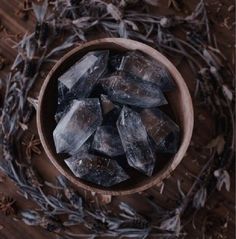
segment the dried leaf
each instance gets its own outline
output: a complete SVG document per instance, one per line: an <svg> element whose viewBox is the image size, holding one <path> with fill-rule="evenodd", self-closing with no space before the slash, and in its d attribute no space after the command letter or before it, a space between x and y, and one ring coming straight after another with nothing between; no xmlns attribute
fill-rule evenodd
<svg viewBox="0 0 236 239"><path fill-rule="evenodd" d="M76 216L78 215L71 214L69 215L68 216L68 220L63 223L63 225L68 227L80 224L83 220L81 219L83 218Z"/></svg>
<svg viewBox="0 0 236 239"><path fill-rule="evenodd" d="M98 21L91 17L87 17L88 16L84 17L81 17L77 19L72 21L73 25L75 25L77 28L82 29L84 30L89 28L97 23Z"/></svg>
<svg viewBox="0 0 236 239"><path fill-rule="evenodd" d="M223 152L225 144L224 136L222 135L218 135L215 139L211 140L206 147L207 148L211 149L215 148L219 156L222 152Z"/></svg>
<svg viewBox="0 0 236 239"><path fill-rule="evenodd" d="M212 59L219 68L223 66L224 65L222 61L213 51L214 50L209 50L209 54L211 55Z"/></svg>
<svg viewBox="0 0 236 239"><path fill-rule="evenodd" d="M71 47L76 43L72 42L66 42L61 45L55 48L50 52L48 54L46 57L47 59L53 55L61 51L65 51L64 50L69 48Z"/></svg>
<svg viewBox="0 0 236 239"><path fill-rule="evenodd" d="M123 21L133 29L131 30L138 31L139 30L138 26L132 21L126 20Z"/></svg>
<svg viewBox="0 0 236 239"><path fill-rule="evenodd" d="M72 188L66 187L68 188L64 188L64 193L66 197L74 208L78 210L78 213L79 211L82 216L83 212L83 204L81 196L76 193Z"/></svg>
<svg viewBox="0 0 236 239"><path fill-rule="evenodd" d="M23 222L28 225L33 226L39 225L40 221L41 221L41 217L40 216L37 212L32 210L27 210L29 211L24 211L21 213L22 219Z"/></svg>
<svg viewBox="0 0 236 239"><path fill-rule="evenodd" d="M126 25L124 21L121 21L119 25L119 33L120 37L124 38L128 38L128 33L126 27Z"/></svg>
<svg viewBox="0 0 236 239"><path fill-rule="evenodd" d="M121 11L113 4L111 3L107 5L107 11L115 20L120 21L122 19L122 15Z"/></svg>
<svg viewBox="0 0 236 239"><path fill-rule="evenodd" d="M161 223L160 228L161 229L165 231L169 231L177 233L176 234L177 237L180 234L181 228L180 216L178 212L174 215L174 216L166 220Z"/></svg>
<svg viewBox="0 0 236 239"><path fill-rule="evenodd" d="M163 194L164 189L165 185L166 184L162 181L160 184L159 186L158 184L158 187L160 194Z"/></svg>
<svg viewBox="0 0 236 239"><path fill-rule="evenodd" d="M135 210L133 209L127 204L123 202L122 201L119 205L119 208L123 211L127 213L127 214L131 216L135 216L136 214Z"/></svg>
<svg viewBox="0 0 236 239"><path fill-rule="evenodd" d="M18 123L22 130L24 131L28 129L28 125L24 123L20 122Z"/></svg>
<svg viewBox="0 0 236 239"><path fill-rule="evenodd" d="M203 54L205 58L205 59L208 63L209 64L213 66L218 70L223 66L223 64L221 60L211 51L205 48L204 47Z"/></svg>
<svg viewBox="0 0 236 239"><path fill-rule="evenodd" d="M179 180L177 180L177 185L180 196L181 194L182 199L184 199L186 197L182 190L181 185L181 181Z"/></svg>
<svg viewBox="0 0 236 239"><path fill-rule="evenodd" d="M21 53L18 53L18 54L15 59L13 65L11 66L11 70L14 70L18 65L19 67L19 64L23 63L23 58Z"/></svg>
<svg viewBox="0 0 236 239"><path fill-rule="evenodd" d="M36 111L38 107L38 99L33 98L31 97L27 97L28 102L33 106Z"/></svg>
<svg viewBox="0 0 236 239"><path fill-rule="evenodd" d="M217 184L216 186L218 191L221 191L223 185L225 185L226 190L229 191L230 191L230 178L229 174L226 170L220 169L214 171L214 175L217 179Z"/></svg>
<svg viewBox="0 0 236 239"><path fill-rule="evenodd" d="M27 58L32 59L34 55L35 51L35 46L34 42L32 42L31 38L27 38L26 40L25 49Z"/></svg>
<svg viewBox="0 0 236 239"><path fill-rule="evenodd" d="M195 195L193 199L193 207L197 209L198 209L205 206L206 201L207 197L207 191L205 187L203 187L199 189Z"/></svg>
<svg viewBox="0 0 236 239"><path fill-rule="evenodd" d="M233 94L231 90L229 89L227 85L223 85L222 88L224 94L228 99L228 100L232 101L233 99Z"/></svg>
<svg viewBox="0 0 236 239"><path fill-rule="evenodd" d="M36 18L38 22L39 21L41 23L43 22L47 11L48 6L48 2L49 1L45 0L43 4L42 5L38 5L34 3L32 3L33 10Z"/></svg>

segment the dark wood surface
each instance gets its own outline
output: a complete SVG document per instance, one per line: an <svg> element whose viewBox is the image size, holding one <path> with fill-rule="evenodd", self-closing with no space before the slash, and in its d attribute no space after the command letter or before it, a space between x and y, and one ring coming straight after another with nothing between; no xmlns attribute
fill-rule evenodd
<svg viewBox="0 0 236 239"><path fill-rule="evenodd" d="M194 179L194 175L197 175L199 171L206 161L209 155L209 150L204 148L214 135L214 122L209 113L195 104L195 126L192 141L187 153L182 162L172 174L170 178L164 181L164 189L161 195L159 188L154 187L144 193L150 195L159 203L167 208L171 208L175 206L178 199L178 193L175 180L180 179L182 182L183 191L186 192L190 187ZM234 167L232 167L231 173L231 191L226 193L225 189L220 192L215 192L210 198L209 202L205 208L199 211L196 217L196 231L190 223L186 228L188 235L186 238L202 238L202 231L203 221L207 218L213 222L212 227L212 233L219 231L225 237L218 237L214 235L212 239L222 238L235 239L235 192ZM11 0L0 0L0 23L5 28L0 31L0 53L7 61L10 65L14 59L16 52L12 47L17 40L26 32L32 31L35 19L31 16L27 22L19 18L18 11L23 1ZM222 1L221 10L217 12L220 1L216 0L208 0L208 7L213 24L213 30L219 41L219 46L228 59L229 63L233 68L234 34L233 29L228 29L223 23L225 18L229 16L231 22L235 21L233 18L235 12L228 12L228 7L234 3L230 0ZM55 238L55 236L38 227L30 227L17 220L18 216L11 217L6 217L0 213L0 239L28 239ZM0 183L0 193L13 197L16 201L16 209L29 208L36 208L33 203L24 199L17 192L17 188L7 178ZM33 157L33 162L45 180L52 180L58 173L50 162L42 149L42 155ZM114 203L121 199L127 201L137 208L144 212L149 210L138 194L129 196L115 197L111 198ZM194 89L194 76L190 71L185 61L174 62L184 77L192 93ZM162 0L161 8L156 9L157 14L172 14L172 10L167 9L167 1ZM32 96L37 97L44 75L38 80L31 93ZM37 133L35 119L34 116L31 121L29 129L25 134ZM198 1L190 0L185 2L185 9L190 10L195 6ZM9 69L9 64L4 69L0 71L0 77L5 78ZM3 92L1 92L0 101L2 103ZM18 142L19 147L23 147L22 142ZM223 223L227 221L227 225ZM91 37L96 38L97 36Z"/></svg>

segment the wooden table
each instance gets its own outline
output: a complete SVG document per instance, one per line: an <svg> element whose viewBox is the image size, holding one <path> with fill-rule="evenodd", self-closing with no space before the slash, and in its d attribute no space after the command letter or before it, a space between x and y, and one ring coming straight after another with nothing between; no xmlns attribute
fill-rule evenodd
<svg viewBox="0 0 236 239"><path fill-rule="evenodd" d="M174 207L178 198L178 193L176 183L177 179L181 180L184 193L188 190L197 174L206 161L209 153L204 147L214 136L214 127L213 120L209 114L205 109L198 107L195 103L195 126L191 145L184 159L169 179L165 180L162 194L159 188L154 187L144 193L151 196L162 205L168 208ZM235 192L234 170L233 167L231 173L232 178L231 183L232 183L230 193L223 190L214 194L209 201L205 209L200 210L196 218L196 231L190 223L186 229L188 235L186 238L201 238L201 232L203 221L207 215L211 217L213 222L212 231L222 230L226 238L232 239L235 235L235 228L234 198ZM31 32L34 27L35 20L31 15L28 21L21 20L18 11L22 3L16 0L0 0L0 23L5 28L0 31L0 54L11 64L17 52L11 48L14 42L18 40L26 31ZM218 0L214 1L208 0L210 14L211 18L214 23L214 31L219 41L220 48L228 58L231 65L232 63L232 53L234 46L234 32L223 25L224 19L229 16L233 19L233 12L229 13L227 9L232 4L231 0L222 1L222 5L219 11L217 9L220 5ZM20 221L12 218L0 214L0 239L28 239L55 238L55 236L37 227L31 227L27 226ZM0 192L12 197L16 200L16 208L20 209L25 208L35 208L34 204L24 199L17 193L17 189L10 180L6 179L0 185ZM39 156L33 156L33 163L38 169L46 180L52 180L58 173L55 168L51 165L44 152ZM177 65L192 93L194 89L194 77L184 61ZM114 202L120 199L130 202L135 207L143 211L149 210L142 201L141 196L137 195L125 196L118 198L113 198ZM160 8L156 9L156 13L167 14L174 12L166 7L167 3L163 0ZM31 92L32 96L37 97L43 77L41 77ZM37 135L34 116L31 121L27 135L33 133ZM198 0L190 0L185 3L185 9L193 9ZM10 66L6 65L0 72L0 78L4 78L9 70ZM0 96L0 100L2 103L3 90ZM19 142L19 146L22 147L22 142ZM227 224L223 225L226 220Z"/></svg>

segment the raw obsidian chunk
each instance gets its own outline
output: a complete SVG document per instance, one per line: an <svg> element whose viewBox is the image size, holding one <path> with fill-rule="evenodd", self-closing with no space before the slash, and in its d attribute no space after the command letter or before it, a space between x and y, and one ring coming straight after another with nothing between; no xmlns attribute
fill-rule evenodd
<svg viewBox="0 0 236 239"><path fill-rule="evenodd" d="M62 113L71 100L76 99L84 98L88 97L96 84L98 80L104 73L107 69L107 65L108 61L109 51L105 50L101 50L103 51L98 51L90 52L87 54L80 60L72 66L62 75L58 79L58 106L56 118L58 120L62 115Z"/></svg>
<svg viewBox="0 0 236 239"><path fill-rule="evenodd" d="M170 74L166 68L155 60L139 51L131 51L133 52L128 52L123 58L120 65L119 70L127 72L142 79L143 80L154 83L160 87L162 91L168 91L173 89L174 87L174 82Z"/></svg>
<svg viewBox="0 0 236 239"><path fill-rule="evenodd" d="M179 126L164 113L158 109L143 109L140 114L142 121L146 128L149 135L154 141L156 145L157 150L161 152L168 153L176 153L178 149L179 145L180 135L180 131Z"/></svg>
<svg viewBox="0 0 236 239"><path fill-rule="evenodd" d="M65 160L66 163L71 170L74 174L75 176L85 180L105 187L109 187L113 185L117 184L128 179L129 177L126 173L116 161L111 159L105 158L98 156L90 154L83 153L79 153Z"/></svg>
<svg viewBox="0 0 236 239"><path fill-rule="evenodd" d="M68 112L63 115L61 119L58 123L53 133L54 141L57 153L67 153L72 155L77 152L80 148L85 142L94 132L98 126L102 124L102 116L100 104L99 99L93 98L95 99L89 98L91 99L77 100L73 100L69 109Z"/></svg>
<svg viewBox="0 0 236 239"><path fill-rule="evenodd" d="M117 121L117 126L120 137L126 154L127 160L130 166L133 167L149 176L152 175L155 164L155 158L149 142L147 133L145 128L138 113L134 111L129 108L124 106Z"/></svg>
<svg viewBox="0 0 236 239"><path fill-rule="evenodd" d="M119 136L118 132L116 128L111 126L101 126L99 127L98 127L95 133L94 138L92 145L92 149L93 149L110 157L113 157L124 154L124 150Z"/></svg>
<svg viewBox="0 0 236 239"><path fill-rule="evenodd" d="M156 107L161 105L168 104L162 92L158 86L147 81L145 81L135 78L128 74L123 74L115 73L109 77L101 79L100 81L104 89L111 100L117 102L124 104L136 106L144 108Z"/></svg>

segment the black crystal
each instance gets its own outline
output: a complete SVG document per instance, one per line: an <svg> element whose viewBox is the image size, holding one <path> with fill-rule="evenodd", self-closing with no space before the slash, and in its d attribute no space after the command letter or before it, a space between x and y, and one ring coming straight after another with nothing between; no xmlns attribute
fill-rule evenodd
<svg viewBox="0 0 236 239"><path fill-rule="evenodd" d="M134 111L129 108L124 106L117 121L117 126L118 130L126 155L129 165L144 173L149 176L152 175L155 164L155 157L148 139L148 136L145 128L138 113Z"/></svg>
<svg viewBox="0 0 236 239"><path fill-rule="evenodd" d="M178 149L179 145L180 137L180 130L178 125L167 115L163 112L156 108L157 109L145 109L140 113L142 121L145 126L150 137L152 138L156 145L156 147L159 152L170 153L176 153Z"/></svg>
<svg viewBox="0 0 236 239"><path fill-rule="evenodd" d="M142 79L143 80L154 83L155 84L160 87L162 91L169 91L174 89L174 82L169 72L165 67L165 66L159 63L154 59L147 55L139 51L131 51L126 54L123 58L120 65L119 70L127 72Z"/></svg>
<svg viewBox="0 0 236 239"><path fill-rule="evenodd" d="M79 153L65 160L65 162L74 174L75 176L95 184L100 185L105 187L109 187L122 182L128 179L129 177L126 173L116 161L111 159L105 158L98 156L90 154L84 153Z"/></svg>
<svg viewBox="0 0 236 239"><path fill-rule="evenodd" d="M158 86L149 82L134 78L130 74L126 74L115 73L109 77L101 79L100 81L104 89L111 100L123 104L131 105L140 107L145 108L154 107L162 105L167 104L167 102L162 92Z"/></svg>
<svg viewBox="0 0 236 239"><path fill-rule="evenodd" d="M93 149L110 157L116 157L116 156L124 154L124 150L118 132L116 128L111 126L101 126L99 127L98 127L95 133L94 138L92 145L92 149Z"/></svg>
<svg viewBox="0 0 236 239"><path fill-rule="evenodd" d="M98 51L90 52L81 59L71 67L62 75L58 79L58 106L57 110L56 119L58 121L62 115L68 104L74 99L79 99L88 97L97 83L100 77L106 72L109 53L106 49L102 51Z"/></svg>
<svg viewBox="0 0 236 239"><path fill-rule="evenodd" d="M53 132L54 141L57 153L67 153L71 155L77 152L80 148L86 141L95 131L98 126L102 124L102 116L100 104L99 99L95 99L89 98L91 99L77 100L73 100L71 105L67 113L63 115Z"/></svg>

